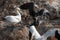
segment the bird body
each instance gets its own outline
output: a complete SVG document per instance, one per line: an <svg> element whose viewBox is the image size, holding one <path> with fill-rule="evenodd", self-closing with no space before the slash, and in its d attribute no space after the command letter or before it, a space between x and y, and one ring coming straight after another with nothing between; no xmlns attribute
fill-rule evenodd
<svg viewBox="0 0 60 40"><path fill-rule="evenodd" d="M5 19L10 22L13 23L17 23L22 20L18 17L20 16L6 16Z"/></svg>
<svg viewBox="0 0 60 40"><path fill-rule="evenodd" d="M35 40L45 40L44 37L39 34L34 25L32 26L31 26L29 31L33 34L32 35L31 39L33 39L33 36Z"/></svg>
<svg viewBox="0 0 60 40"><path fill-rule="evenodd" d="M42 35L39 34L34 25L30 27L30 32L32 33L32 37L36 38L34 39L37 40L47 40L47 38L51 36L55 36L56 31L60 32L58 28L54 28L49 30L45 33ZM60 33L59 32L59 34L60 34Z"/></svg>
<svg viewBox="0 0 60 40"><path fill-rule="evenodd" d="M43 38L47 40L47 38L51 36L55 36L55 32L58 31L59 33L59 29L57 28L53 28L49 30L41 36L43 37Z"/></svg>
<svg viewBox="0 0 60 40"><path fill-rule="evenodd" d="M26 3L20 6L21 9L23 10L27 10L28 9L30 15L33 19L34 20L38 21L37 20L36 18L39 16L43 16L43 15L45 16L40 18L46 19L50 19L50 15L48 10L47 9L43 9L39 10L36 12L34 8L34 7L39 8L39 6L32 2L28 2L30 3Z"/></svg>
<svg viewBox="0 0 60 40"><path fill-rule="evenodd" d="M20 10L20 7L19 9L17 8L16 7L16 11L15 11L17 15L16 16L12 16L14 15L4 17L6 20L12 23L17 23L21 21L21 12L20 14L18 10Z"/></svg>
<svg viewBox="0 0 60 40"><path fill-rule="evenodd" d="M32 36L33 36L37 39L41 37L41 36L38 32L37 30L36 32L35 26L31 26L30 29L29 29L32 34Z"/></svg>

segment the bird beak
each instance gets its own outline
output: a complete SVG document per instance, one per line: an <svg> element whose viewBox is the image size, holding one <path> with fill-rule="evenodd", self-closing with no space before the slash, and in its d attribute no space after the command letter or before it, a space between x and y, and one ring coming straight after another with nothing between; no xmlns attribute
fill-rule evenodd
<svg viewBox="0 0 60 40"><path fill-rule="evenodd" d="M35 4L33 5L37 8L39 8L37 4Z"/></svg>
<svg viewBox="0 0 60 40"><path fill-rule="evenodd" d="M20 10L20 8L15 5L13 6L16 10Z"/></svg>

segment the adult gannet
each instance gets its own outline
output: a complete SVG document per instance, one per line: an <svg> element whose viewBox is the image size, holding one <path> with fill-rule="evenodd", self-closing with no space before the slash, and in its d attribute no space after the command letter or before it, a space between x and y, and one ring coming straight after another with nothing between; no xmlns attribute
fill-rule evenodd
<svg viewBox="0 0 60 40"><path fill-rule="evenodd" d="M32 39L34 36L35 40L47 40L47 38L51 36L55 36L58 40L60 40L60 32L59 34L60 30L59 28L53 28L49 30L45 33L42 35L39 34L34 25L36 24L34 22L31 26L30 24L30 29L29 30L32 34Z"/></svg>
<svg viewBox="0 0 60 40"><path fill-rule="evenodd" d="M58 28L53 28L49 30L41 36L43 37L43 38L47 40L47 38L51 36L55 36L56 39L60 40L60 29Z"/></svg>
<svg viewBox="0 0 60 40"><path fill-rule="evenodd" d="M19 12L20 10L20 8L19 8L15 6L14 6L16 9L16 11L15 11L17 15L16 16L12 16L14 15L4 17L6 20L12 23L17 23L21 21L21 13Z"/></svg>
<svg viewBox="0 0 60 40"><path fill-rule="evenodd" d="M41 38L41 35L38 33L38 31L36 30L36 28L35 28L35 22L33 22L31 25L29 25L30 28L29 28L29 35L30 35L30 33L33 35L31 37L29 37L29 40L32 40L33 39L33 36L35 39L38 39ZM41 22L42 23L42 22ZM31 39L30 39L31 38Z"/></svg>

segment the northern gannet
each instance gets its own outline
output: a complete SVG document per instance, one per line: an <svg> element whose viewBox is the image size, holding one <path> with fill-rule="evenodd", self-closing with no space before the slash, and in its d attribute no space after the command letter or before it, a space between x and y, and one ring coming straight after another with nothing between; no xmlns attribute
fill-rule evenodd
<svg viewBox="0 0 60 40"><path fill-rule="evenodd" d="M34 7L39 8L38 5L34 4L36 3L30 2L28 3L26 3L20 6L21 9L23 10L27 10L27 8L31 17L32 15L33 21L34 19L37 23L38 18L36 17L43 15L47 16L49 16L45 18L47 18L51 15L48 14L48 10L42 9L37 12L35 12ZM46 14L47 15L45 15L45 14Z"/></svg>
<svg viewBox="0 0 60 40"><path fill-rule="evenodd" d="M20 8L19 8L15 6L14 6L16 9L16 11L15 11L17 15L16 16L12 16L14 15L4 17L6 20L12 23L17 23L21 21L21 13L19 12L20 10Z"/></svg>
<svg viewBox="0 0 60 40"><path fill-rule="evenodd" d="M35 40L47 40L48 37L53 36L55 36L58 40L60 36L60 35L59 31L60 33L60 29L58 28L53 28L49 30L45 33L42 35L39 34L34 25L30 25L30 29L29 30L32 34L32 38L33 40L33 36Z"/></svg>
<svg viewBox="0 0 60 40"><path fill-rule="evenodd" d="M35 27L35 22L33 22L30 26L29 24L30 29L29 27L29 32L32 34L31 39L28 40L32 40L34 36L35 39L37 39L41 38L41 36L38 32ZM30 34L29 33L29 35L30 35Z"/></svg>

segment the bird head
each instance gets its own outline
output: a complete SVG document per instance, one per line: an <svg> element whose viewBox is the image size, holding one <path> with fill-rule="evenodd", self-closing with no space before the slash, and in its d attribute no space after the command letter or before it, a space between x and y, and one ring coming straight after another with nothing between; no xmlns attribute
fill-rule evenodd
<svg viewBox="0 0 60 40"><path fill-rule="evenodd" d="M22 14L22 10L18 7L15 5L14 4L15 12L16 13L19 15Z"/></svg>
<svg viewBox="0 0 60 40"><path fill-rule="evenodd" d="M14 4L14 8L19 11L22 10L20 8L15 5Z"/></svg>

